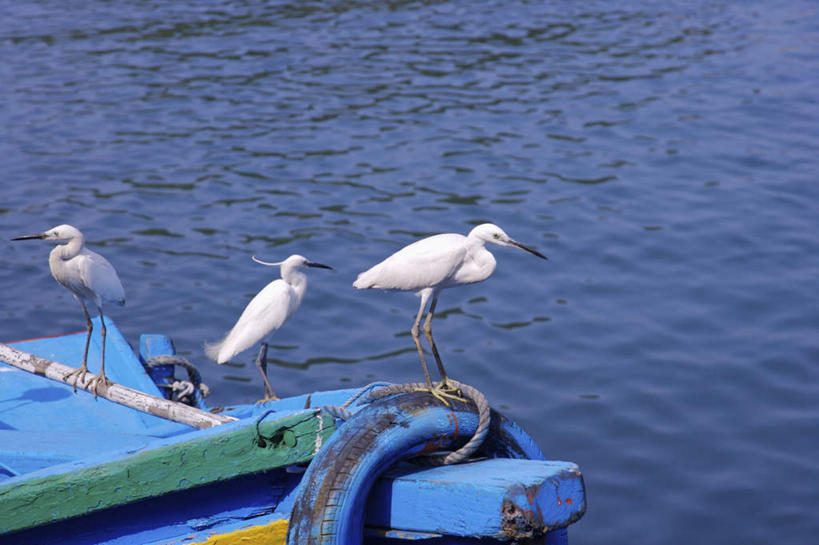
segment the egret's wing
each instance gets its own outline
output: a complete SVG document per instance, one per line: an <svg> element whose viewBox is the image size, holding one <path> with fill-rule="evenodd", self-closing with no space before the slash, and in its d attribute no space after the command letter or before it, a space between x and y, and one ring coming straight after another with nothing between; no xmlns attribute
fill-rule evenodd
<svg viewBox="0 0 819 545"><path fill-rule="evenodd" d="M82 253L75 257L79 274L83 284L99 296L103 300L121 305L125 304L125 295L123 287L116 271L109 261L99 254L90 250L84 249Z"/></svg>
<svg viewBox="0 0 819 545"><path fill-rule="evenodd" d="M296 293L291 287L282 280L277 280L270 283L257 294L246 307L234 326L222 342L209 348L207 353L221 364L257 343L279 328L296 309L300 302Z"/></svg>
<svg viewBox="0 0 819 545"><path fill-rule="evenodd" d="M465 259L467 252L465 242L467 238L459 234L439 234L419 240L405 247L370 269L360 274L354 284L355 288L364 289L369 288L402 290L413 291L442 284L451 277Z"/></svg>

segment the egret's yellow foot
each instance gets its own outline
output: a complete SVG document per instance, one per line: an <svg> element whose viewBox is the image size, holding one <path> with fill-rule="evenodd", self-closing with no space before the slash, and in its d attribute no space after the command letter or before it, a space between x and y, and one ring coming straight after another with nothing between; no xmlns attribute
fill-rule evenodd
<svg viewBox="0 0 819 545"><path fill-rule="evenodd" d="M427 392L440 401L449 408L450 404L446 399L462 402L466 402L467 400L461 396L460 390L451 386L447 383L439 383L431 388L427 387L421 388L416 388L415 391Z"/></svg>
<svg viewBox="0 0 819 545"><path fill-rule="evenodd" d="M81 367L67 374L64 378L64 382L67 383L69 378L74 377L73 386L74 394L77 390L77 382L84 379L87 372L87 368L84 363Z"/></svg>
<svg viewBox="0 0 819 545"><path fill-rule="evenodd" d="M98 389L101 382L106 388L112 384L112 381L108 379L104 374L99 374L96 378L92 380L90 384L89 383L90 389L94 394L96 400L98 393Z"/></svg>

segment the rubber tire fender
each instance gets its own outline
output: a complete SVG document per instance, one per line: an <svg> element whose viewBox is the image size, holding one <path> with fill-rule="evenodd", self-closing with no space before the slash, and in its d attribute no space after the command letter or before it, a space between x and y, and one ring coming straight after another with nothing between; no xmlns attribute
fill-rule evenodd
<svg viewBox="0 0 819 545"><path fill-rule="evenodd" d="M362 543L364 506L371 487L380 475L400 460L442 450L453 450L464 444L473 435L478 424L478 415L473 404L454 402L448 407L427 393L420 392L395 395L373 402L343 424L315 456L304 475L295 499L288 530L287 545L346 545ZM493 411L490 432L479 452L486 457L545 459L543 453L530 437L513 422Z"/></svg>

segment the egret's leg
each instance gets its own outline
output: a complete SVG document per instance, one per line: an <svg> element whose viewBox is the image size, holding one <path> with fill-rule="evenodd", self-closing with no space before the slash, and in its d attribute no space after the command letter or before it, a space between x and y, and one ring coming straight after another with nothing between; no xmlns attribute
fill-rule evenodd
<svg viewBox="0 0 819 545"><path fill-rule="evenodd" d="M96 378L92 382L92 388L95 398L97 397L97 393L100 383L107 386L112 382L105 376L104 366L105 364L105 350L107 329L104 320L104 316L101 307L98 307L101 324L101 364L99 373Z"/></svg>
<svg viewBox="0 0 819 545"><path fill-rule="evenodd" d="M87 372L87 358L91 336L93 328L93 324L90 317L83 300L80 298L75 296L81 307L86 321L86 325L87 333L81 367L69 373L64 377L66 382L68 378L74 376L73 388L75 393L78 380L84 379Z"/></svg>
<svg viewBox="0 0 819 545"><path fill-rule="evenodd" d="M268 347L267 343L262 342L256 359L255 364L260 373L264 381L265 397L258 402L261 403L279 399L275 394L271 386L267 377L267 353Z"/></svg>
<svg viewBox="0 0 819 545"><path fill-rule="evenodd" d="M420 307L412 327L411 332L412 337L417 349L424 374L426 384L428 389L431 391L433 390L432 382L430 376L421 345L419 333L419 327L422 315L427 302L431 294L431 290L423 290L421 293L421 302Z"/></svg>
<svg viewBox="0 0 819 545"><path fill-rule="evenodd" d="M425 376L426 388L419 390L428 392L447 406L449 406L449 402L444 398L462 399L456 395L454 395L443 389L441 383L437 387L433 386L420 342L419 328L421 319L425 306L433 292L430 288L421 291L421 304L412 328L411 333L416 346ZM439 366L439 370L442 370L442 365L436 355L436 361ZM438 353L433 344L434 355ZM427 326L425 324L425 335Z"/></svg>
<svg viewBox="0 0 819 545"><path fill-rule="evenodd" d="M437 306L438 294L436 294L433 298L425 321L423 331L431 347L441 378L441 387L446 388L447 386L447 376L436 345L432 336L431 329L431 322L436 306Z"/></svg>
<svg viewBox="0 0 819 545"><path fill-rule="evenodd" d="M433 392L434 395L440 399L444 397L460 401L467 401L460 396L460 391L450 386L447 381L447 376L443 364L431 333L431 321L437 304L438 294L433 297L424 325L424 333L430 345L438 367L439 372L441 376L441 383L434 390L438 393Z"/></svg>
<svg viewBox="0 0 819 545"><path fill-rule="evenodd" d="M93 324L90 317L84 304L83 303L82 308L86 322L87 333L82 362L81 367L84 371L87 371L87 358L89 349L90 341L93 329Z"/></svg>

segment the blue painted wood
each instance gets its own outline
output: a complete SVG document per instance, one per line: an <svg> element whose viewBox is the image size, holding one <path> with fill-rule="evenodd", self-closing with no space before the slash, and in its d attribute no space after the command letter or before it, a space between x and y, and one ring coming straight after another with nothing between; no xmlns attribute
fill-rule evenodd
<svg viewBox="0 0 819 545"><path fill-rule="evenodd" d="M215 433L216 429L199 431L138 412L81 391L74 395L71 387L0 364L0 484L44 475L55 474L129 456L134 451L172 444ZM573 463L548 462L527 468L501 469L510 460L486 460L495 465L482 470L457 467L425 469L412 474L400 469L375 484L369 504L368 524L396 526L366 535L365 544L398 543L408 539L440 545L497 543L493 540L452 536L468 527L478 534L479 519L492 520L485 527L497 528L498 518L482 512L497 514L500 497L523 509L527 506L557 513L553 521L568 519L585 508L581 479L566 476L574 471ZM277 517L287 518L294 504L302 476L296 467L241 477L122 506L26 531L25 535L0 535L0 543L131 544L165 543L206 539L212 532L227 532L255 522L263 524ZM107 320L106 370L109 377L127 385L156 395L160 392L112 321ZM360 390L354 389L313 393L264 404L227 407L228 414L250 421L271 410L278 416L325 405L339 406ZM493 413L493 428L483 450L483 455L518 458L543 458L543 453L525 432L499 414ZM77 367L85 339L84 332L12 343L16 348ZM147 335L140 339L140 357L173 352L172 342L162 335ZM446 518L447 507L457 495L457 504L471 513L466 526L452 517L448 525L432 520ZM99 360L99 326L97 322L89 353L89 369L96 372ZM434 419L435 437L453 433L451 416ZM475 415L463 414L458 417L459 434L468 435L477 423ZM567 545L566 530L554 530L545 537L546 545ZM427 521L417 513L418 505L434 505ZM397 446L401 439L387 435L382 438L387 445ZM484 492L468 489L479 480L488 486ZM416 516L409 529L401 528L415 510ZM475 496L491 492L492 500L478 501ZM565 472L550 480L547 471ZM416 527L437 528L434 533ZM433 535L448 535L430 542ZM353 406L352 412L369 409ZM430 445L412 446L409 451Z"/></svg>
<svg viewBox="0 0 819 545"><path fill-rule="evenodd" d="M166 438L158 438L147 435L139 436L135 435L113 434L107 431L103 433L93 433L92 437L99 439L101 443L84 446L80 444L87 441L86 436L75 434L70 449L77 449L85 455L64 463L53 465L6 480L2 485L11 485L25 480L53 475L61 475L113 461L126 459L136 453L144 454L151 450L172 446L183 446L187 442L197 442L211 438L216 442L229 434L245 428L256 428L256 421L252 419L244 419L201 430L189 431L188 433ZM283 418L301 414L313 414L308 411L283 411L275 413L276 418ZM214 460L214 464L224 464L226 468L231 467L229 461ZM103 438L108 434L112 438L107 444ZM123 441L133 441L125 447ZM71 434L67 433L63 438L68 438Z"/></svg>
<svg viewBox="0 0 819 545"><path fill-rule="evenodd" d="M93 394L80 390L75 394L71 386L37 376L0 362L0 462L18 475L103 452L137 447L158 430L168 428L168 421L100 398L95 399ZM156 395L158 390L113 322L107 318L106 364L108 377L131 387ZM10 345L27 352L68 365L79 366L86 336L84 332L15 342ZM89 370L95 372L99 367L99 320L97 316L88 356ZM0 482L10 477L7 471L0 473Z"/></svg>
<svg viewBox="0 0 819 545"><path fill-rule="evenodd" d="M520 460L497 458L457 465L420 469L407 465L385 473L373 488L366 509L366 523L373 526L436 533L454 533L464 536L492 536L500 539L517 528L506 528L504 524L512 513L530 511L540 513L537 519L547 528L563 527L578 519L585 510L584 485L577 465L567 462L532 460ZM424 502L416 501L423 496Z"/></svg>
<svg viewBox="0 0 819 545"><path fill-rule="evenodd" d="M177 380L189 381L190 377L186 371L172 364L146 366L152 357L168 355L172 356L176 354L172 340L164 335L156 334L141 334L139 348L139 359L145 366L150 377L159 387L165 399L173 399L173 392L170 387ZM197 389L194 393L195 402L194 406L203 410L209 410L200 390Z"/></svg>
<svg viewBox="0 0 819 545"><path fill-rule="evenodd" d="M44 544L75 545L124 545L175 544L205 541L212 533L226 533L251 524L264 524L272 520L285 518L287 514L278 513L275 508L283 496L298 485L300 476L279 469L216 483L191 490L174 493L102 511L94 512L84 516L11 534L0 534L0 545Z"/></svg>
<svg viewBox="0 0 819 545"><path fill-rule="evenodd" d="M149 443L145 435L118 433L107 430L101 431L89 430L83 433L55 429L47 432L22 430L0 430L0 462L10 468L18 475L24 475L65 463L83 460L107 452L115 453L124 449L131 450L145 447ZM3 475L0 475L0 484L4 483ZM6 479L11 477L6 475Z"/></svg>
<svg viewBox="0 0 819 545"><path fill-rule="evenodd" d="M125 386L154 395L160 395L158 389L137 359L132 348L122 335L111 318L106 318L107 333L106 340L106 375L113 381ZM65 365L78 368L81 364L86 333L84 331L73 334L39 338L11 343L16 348ZM101 326L98 315L92 319L93 328L87 361L89 371L96 374L100 369L101 347Z"/></svg>
<svg viewBox="0 0 819 545"><path fill-rule="evenodd" d="M511 542L497 540L490 538L476 538L452 536L445 536L437 537L429 534L389 530L381 532L369 530L362 545L500 545ZM566 530L558 530L549 533L546 537L533 540L526 540L517 542L518 544L537 545L567 545L566 541L552 541L551 536L560 533L565 536Z"/></svg>
<svg viewBox="0 0 819 545"><path fill-rule="evenodd" d="M544 545L568 545L568 531L565 527L557 530L552 531L547 534L546 539Z"/></svg>
<svg viewBox="0 0 819 545"><path fill-rule="evenodd" d="M139 358L144 365L153 357L163 355L175 355L175 349L173 344L169 338L163 335L153 334L142 334L140 337L139 350ZM147 369L149 375L155 383L159 386L164 398L168 399L172 399L172 391L168 388L162 388L162 385L170 385L173 383L174 369L174 365L158 365Z"/></svg>

